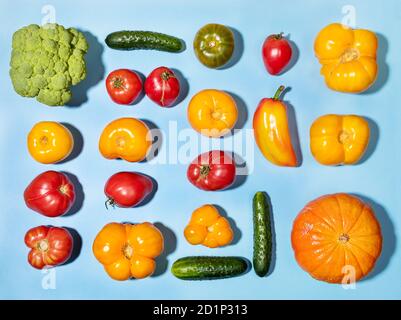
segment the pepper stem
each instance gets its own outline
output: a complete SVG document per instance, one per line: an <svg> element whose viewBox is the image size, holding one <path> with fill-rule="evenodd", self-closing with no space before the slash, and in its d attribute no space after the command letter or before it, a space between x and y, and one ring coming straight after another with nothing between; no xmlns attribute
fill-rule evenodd
<svg viewBox="0 0 401 320"><path fill-rule="evenodd" d="M280 100L280 97L284 90L285 90L285 86L281 85L276 92L273 98L273 100L277 101Z"/></svg>

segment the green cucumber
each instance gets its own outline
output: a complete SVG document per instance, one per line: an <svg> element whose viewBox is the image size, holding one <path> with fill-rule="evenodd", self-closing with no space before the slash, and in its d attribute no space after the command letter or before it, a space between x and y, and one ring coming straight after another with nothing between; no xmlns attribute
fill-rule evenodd
<svg viewBox="0 0 401 320"><path fill-rule="evenodd" d="M223 257L201 256L192 256L181 258L174 262L171 269L172 274L176 277L183 280L210 280L234 277L245 273L248 269L249 263L245 258L237 257Z"/></svg>
<svg viewBox="0 0 401 320"><path fill-rule="evenodd" d="M105 41L107 45L111 48L119 50L129 50L148 49L164 51L171 52L179 52L183 50L184 46L183 41L175 37L168 35L160 33L148 31L118 31L110 34L106 37Z"/></svg>
<svg viewBox="0 0 401 320"><path fill-rule="evenodd" d="M272 242L271 209L270 203L268 196L265 192L257 192L253 199L253 214L254 236L253 261L253 266L256 274L261 277L265 276L267 274L270 267L272 254Z"/></svg>

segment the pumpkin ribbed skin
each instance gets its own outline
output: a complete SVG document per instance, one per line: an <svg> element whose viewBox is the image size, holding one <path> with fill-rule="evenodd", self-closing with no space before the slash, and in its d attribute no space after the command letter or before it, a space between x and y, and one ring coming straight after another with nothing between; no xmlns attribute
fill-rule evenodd
<svg viewBox="0 0 401 320"><path fill-rule="evenodd" d="M382 250L382 238L380 225L372 209L357 197L342 193L323 196L307 204L294 221L291 237L292 245L298 264L315 279L331 283L342 283L345 276L351 269L354 273L356 282L368 274L373 268Z"/></svg>

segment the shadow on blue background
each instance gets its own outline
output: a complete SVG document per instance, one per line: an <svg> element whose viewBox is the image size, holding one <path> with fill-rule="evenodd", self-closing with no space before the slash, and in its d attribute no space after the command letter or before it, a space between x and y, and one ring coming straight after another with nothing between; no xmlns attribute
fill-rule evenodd
<svg viewBox="0 0 401 320"><path fill-rule="evenodd" d="M82 238L80 234L74 229L69 227L62 227L65 229L70 233L73 239L73 249L70 258L62 265L64 266L74 262L79 256L81 252L82 246Z"/></svg>
<svg viewBox="0 0 401 320"><path fill-rule="evenodd" d="M160 222L156 222L154 225L160 230L163 235L164 239L164 251L160 256L156 258L156 269L152 277L156 277L160 276L165 273L168 269L169 263L168 256L176 251L177 243L177 238L174 232L169 228Z"/></svg>
<svg viewBox="0 0 401 320"><path fill-rule="evenodd" d="M85 58L86 63L86 67L88 71L85 79L76 85L71 88L72 96L71 100L67 104L67 106L72 107L79 107L83 104L88 101L88 93L89 89L93 87L103 79L105 71L105 67L102 60L102 56L104 49L103 45L99 42L96 36L94 36L91 32L86 31L78 30L82 32L87 40L89 48Z"/></svg>
<svg viewBox="0 0 401 320"><path fill-rule="evenodd" d="M233 152L232 155L231 155L234 161L236 168L237 174L235 178L235 180L231 186L226 189L222 190L223 192L225 191L232 190L238 188L243 185L246 181L248 177L249 173L246 161L238 154ZM239 168L240 169L242 174L238 174L238 173Z"/></svg>
<svg viewBox="0 0 401 320"><path fill-rule="evenodd" d="M157 157L163 145L163 137L162 132L158 126L152 121L147 119L141 119L147 126L151 131L152 133L152 145L150 150L147 156L141 163L145 163L150 161Z"/></svg>
<svg viewBox="0 0 401 320"><path fill-rule="evenodd" d="M82 185L79 181L76 175L73 174L68 172L62 171L62 173L66 175L74 186L75 195L75 199L74 203L70 209L63 217L66 217L71 216L79 212L82 208L84 203L84 199L85 197Z"/></svg>
<svg viewBox="0 0 401 320"><path fill-rule="evenodd" d="M229 26L229 29L233 32L234 36L234 43L235 41L234 51L232 56L228 62L224 65L221 67L217 69L222 70L228 69L232 67L236 64L238 63L242 56L244 51L244 41L241 33L235 28Z"/></svg>
<svg viewBox="0 0 401 320"><path fill-rule="evenodd" d="M174 107L180 104L188 95L190 87L189 83L187 79L180 70L173 68L170 69L174 72L174 73L179 81L180 85L180 92L176 102L170 107Z"/></svg>
<svg viewBox="0 0 401 320"><path fill-rule="evenodd" d="M284 69L280 75L286 73L286 72L291 70L297 63L299 61L300 55L300 51L298 46L295 42L291 40L291 35L288 35L287 39L289 42L292 49L292 57L290 62L286 68Z"/></svg>
<svg viewBox="0 0 401 320"><path fill-rule="evenodd" d="M383 240L382 247L382 252L378 260L374 269L366 278L362 279L362 281L366 281L376 276L385 270L387 266L388 266L396 248L396 239L394 226L384 206L369 198L369 197L358 194L353 194L371 206L375 213L375 215L379 222L380 223Z"/></svg>
<svg viewBox="0 0 401 320"><path fill-rule="evenodd" d="M61 124L67 128L70 132L73 138L74 143L73 150L72 150L70 155L65 159L56 165L60 165L70 161L78 157L81 153L83 149L84 145L84 140L83 136L79 130L74 126L70 124L65 122L61 122Z"/></svg>
<svg viewBox="0 0 401 320"><path fill-rule="evenodd" d="M370 131L370 134L369 143L364 155L360 161L357 165L360 165L366 162L374 153L377 148L380 136L380 130L376 122L372 119L368 117L364 117L364 119L368 122Z"/></svg>
<svg viewBox="0 0 401 320"><path fill-rule="evenodd" d="M373 94L381 90L386 84L389 78L390 73L390 69L386 61L387 54L389 49L389 45L388 41L385 36L379 33L376 33L378 40L379 44L377 54L378 72L378 76L375 83L366 91L361 95L366 95Z"/></svg>
<svg viewBox="0 0 401 320"><path fill-rule="evenodd" d="M238 130L242 129L245 125L248 119L248 108L243 98L242 98L238 95L234 93L229 91L224 91L227 93L233 98L236 104L238 112L238 118L237 122L234 127L234 130ZM225 137L220 137L223 138Z"/></svg>

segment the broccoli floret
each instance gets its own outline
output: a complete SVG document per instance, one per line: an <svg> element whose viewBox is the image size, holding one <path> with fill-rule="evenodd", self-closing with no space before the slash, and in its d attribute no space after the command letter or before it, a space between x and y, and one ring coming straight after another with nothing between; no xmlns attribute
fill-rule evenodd
<svg viewBox="0 0 401 320"><path fill-rule="evenodd" d="M12 51L10 63L10 75L15 91L20 95L24 97L35 97L41 103L51 106L61 106L66 104L70 100L72 95L70 88L86 78L86 66L84 57L88 50L88 44L83 34L77 30L72 28L66 29L62 26L57 24L48 24L41 27L33 24L22 28L14 33L12 41Z"/></svg>

